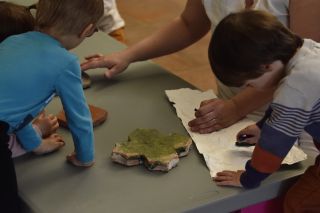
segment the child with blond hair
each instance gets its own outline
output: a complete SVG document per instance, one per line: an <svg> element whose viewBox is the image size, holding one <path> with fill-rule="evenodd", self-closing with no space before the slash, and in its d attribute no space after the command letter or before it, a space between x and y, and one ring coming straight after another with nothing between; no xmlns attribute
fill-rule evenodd
<svg viewBox="0 0 320 213"><path fill-rule="evenodd" d="M76 150L67 156L67 160L75 166L90 167L94 162L94 142L92 122L91 117L82 88L80 67L77 57L68 51L76 47L87 37L91 36L96 30L96 24L103 14L103 0L40 0L37 6L35 26L37 30L9 37L0 43L0 61L1 65L0 74L0 149L2 175L1 188L1 201L0 208L7 212L19 212L18 205L17 185L14 168L7 144L8 140L8 134L14 134L18 136L22 145L27 151L32 150L41 144L41 139L33 127L31 122L44 108L56 94L60 97L69 125Z"/></svg>
<svg viewBox="0 0 320 213"><path fill-rule="evenodd" d="M34 18L27 7L19 5L9 2L1 1L0 4L0 42L1 42L10 36L23 33L34 30L35 21ZM43 111L32 123L33 128L37 131L38 135L42 138L41 144L33 150L32 149L33 153L41 155L54 151L60 148L64 145L63 139L57 134L55 132L59 126L57 119L57 117L51 114L47 115ZM12 157L17 157L26 153L27 151L21 146L19 142L19 138L14 134L10 134L10 139L8 143L9 148L12 153Z"/></svg>

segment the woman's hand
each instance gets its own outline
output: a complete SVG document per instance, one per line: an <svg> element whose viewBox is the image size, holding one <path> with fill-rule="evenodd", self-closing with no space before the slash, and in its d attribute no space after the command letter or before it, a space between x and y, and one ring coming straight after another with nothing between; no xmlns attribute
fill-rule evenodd
<svg viewBox="0 0 320 213"><path fill-rule="evenodd" d="M236 106L232 100L212 99L210 100L202 101L199 109L195 113L195 119L191 120L188 124L192 131L201 133L201 134L214 132L227 127L235 123L242 118L238 115Z"/></svg>
<svg viewBox="0 0 320 213"><path fill-rule="evenodd" d="M101 54L90 55L90 56L85 57L86 61L82 63L81 62L81 67L82 71L84 71L89 69L100 68L107 68L107 69L104 74L107 78L111 78L116 75L122 72L128 67L131 62L126 58L124 53L123 52L120 52L105 56Z"/></svg>

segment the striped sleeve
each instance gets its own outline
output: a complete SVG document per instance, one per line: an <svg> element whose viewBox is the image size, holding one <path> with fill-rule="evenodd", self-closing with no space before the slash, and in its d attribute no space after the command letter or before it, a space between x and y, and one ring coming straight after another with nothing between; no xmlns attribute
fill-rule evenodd
<svg viewBox="0 0 320 213"><path fill-rule="evenodd" d="M301 133L308 122L311 112L301 109L288 107L278 104L271 104L271 113L269 117L261 127L261 134L260 139L254 150L251 161L248 162L246 166L246 172L241 177L241 184L246 188L258 187L261 181L268 177L268 175L278 170L283 160L294 144L297 138Z"/></svg>

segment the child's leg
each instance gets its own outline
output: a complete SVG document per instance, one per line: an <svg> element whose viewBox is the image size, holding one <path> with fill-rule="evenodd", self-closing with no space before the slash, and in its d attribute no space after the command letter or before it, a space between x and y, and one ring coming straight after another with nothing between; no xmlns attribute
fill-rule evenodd
<svg viewBox="0 0 320 213"><path fill-rule="evenodd" d="M318 163L314 166L310 166L294 185L290 188L285 197L284 208L284 213L313 212L320 212L320 167Z"/></svg>
<svg viewBox="0 0 320 213"><path fill-rule="evenodd" d="M38 155L45 154L55 151L59 149L65 145L65 143L62 138L62 137L57 134L53 134L48 137L42 140L42 142L39 147L36 148L33 152Z"/></svg>
<svg viewBox="0 0 320 213"><path fill-rule="evenodd" d="M0 192L0 206L1 212L13 212L15 213L20 212L20 201L18 196L17 185L16 175L14 166L13 161L11 157L11 152L8 147L8 142L9 138L7 134L8 129L8 125L0 120L0 167L1 171Z"/></svg>

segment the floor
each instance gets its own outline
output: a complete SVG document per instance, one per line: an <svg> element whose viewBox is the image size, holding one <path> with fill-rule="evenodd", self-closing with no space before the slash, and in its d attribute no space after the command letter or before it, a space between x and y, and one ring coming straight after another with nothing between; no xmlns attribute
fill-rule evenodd
<svg viewBox="0 0 320 213"><path fill-rule="evenodd" d="M186 0L118 0L117 1L119 11L126 23L126 35L127 43L129 46L139 41L162 27L171 21L171 20L180 15L184 8ZM215 78L211 71L207 57L207 48L210 38L210 33L195 44L179 52L166 56L154 59L154 62L160 65L169 71L202 90L212 89L216 92L216 87Z"/></svg>

